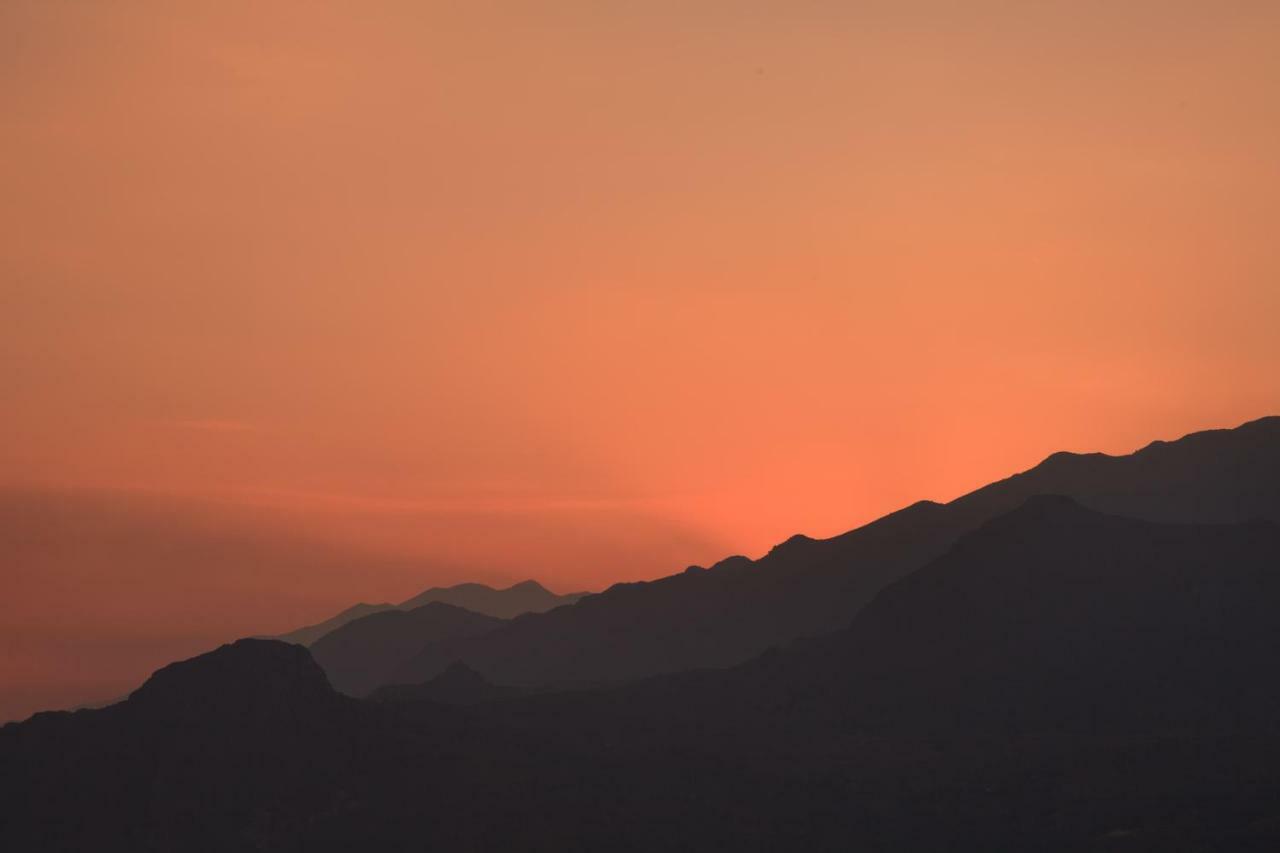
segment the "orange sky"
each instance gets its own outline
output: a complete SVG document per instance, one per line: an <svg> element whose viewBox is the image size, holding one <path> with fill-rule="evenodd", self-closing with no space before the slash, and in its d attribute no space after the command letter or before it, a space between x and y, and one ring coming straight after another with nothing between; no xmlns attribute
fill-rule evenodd
<svg viewBox="0 0 1280 853"><path fill-rule="evenodd" d="M401 599L434 582L536 578L561 591L662 574L739 551L755 555L796 531L828 536L922 497L947 499L1061 449L1127 451L1150 440L1280 412L1280 5L1273 2L1047 2L655 0L648 2L7 2L0 9L0 527L9 555L0 614L0 714L127 683L153 666L226 637L314 620L354 600Z"/></svg>

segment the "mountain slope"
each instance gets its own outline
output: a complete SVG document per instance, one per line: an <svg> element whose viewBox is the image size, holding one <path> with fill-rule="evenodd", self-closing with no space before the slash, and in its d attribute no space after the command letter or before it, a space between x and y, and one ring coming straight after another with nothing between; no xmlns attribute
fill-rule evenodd
<svg viewBox="0 0 1280 853"><path fill-rule="evenodd" d="M432 587L397 605L388 603L374 604L359 603L322 622L300 628L272 639L309 646L322 637L350 622L372 614L392 610L412 610L429 603L439 602L500 619L509 619L527 612L542 612L564 605L573 603L589 594L584 592L556 595L535 581L527 580L502 589L498 589L477 583L463 583L448 587Z"/></svg>
<svg viewBox="0 0 1280 853"><path fill-rule="evenodd" d="M1169 524L1104 515L1061 496L1042 496L982 525L924 568L886 588L841 632L699 680L708 702L808 710L846 725L878 731L1045 732L1151 734L1189 730L1280 730L1280 622L1280 525L1266 520L1221 525Z"/></svg>
<svg viewBox="0 0 1280 853"><path fill-rule="evenodd" d="M322 637L354 620L380 612L395 609L395 605L389 603L369 604L361 602L346 609L332 617L319 623L302 627L283 635L273 638L286 642L309 646Z"/></svg>
<svg viewBox="0 0 1280 853"><path fill-rule="evenodd" d="M944 505L924 501L828 541L795 536L756 561L734 556L708 569L692 568L681 574L646 583L620 584L570 607L519 617L503 628L478 638L429 645L392 676L394 681L410 683L429 679L460 659L495 683L513 685L611 683L685 669L733 665L774 646L842 628L881 589L944 553L961 535L1038 494L1061 494L1100 510L1139 518L1187 521L1228 521L1258 518L1280 519L1280 417L1270 417L1233 429L1197 433L1173 442L1157 442L1130 456L1055 454L1031 470L983 488Z"/></svg>
<svg viewBox="0 0 1280 853"><path fill-rule="evenodd" d="M1224 731L1276 727L1280 714L1280 552L1280 525L1267 520L1221 525L1155 523L1100 514L1062 497L1038 497L966 536L941 559L886 589L855 619L832 659L846 685L859 687L849 708L868 725L1033 731L1047 728L1144 734L1200 728Z"/></svg>
<svg viewBox="0 0 1280 853"><path fill-rule="evenodd" d="M307 815L333 808L332 780L342 772L351 748L358 711L357 703L335 693L305 648L276 641L247 639L159 670L124 702L102 710L43 713L0 730L0 828L8 850L214 850L261 849L255 840Z"/></svg>
<svg viewBox="0 0 1280 853"><path fill-rule="evenodd" d="M386 686L375 691L368 697L374 702L421 702L425 701L448 704L474 704L525 695L527 691L517 688L494 685L463 663L454 663L429 681L417 684L405 684Z"/></svg>
<svg viewBox="0 0 1280 853"><path fill-rule="evenodd" d="M1280 681L1275 675L1280 627L1280 529L1274 524L1172 525L1105 516L1061 498L1036 498L972 531L924 569L883 591L846 631L728 669L679 673L607 690L503 697L462 666L424 690L382 691L380 702L349 700L333 692L303 647L248 640L163 670L121 705L98 711L45 714L0 730L0 833L12 849L410 851L428 846L451 850L813 850L1267 851L1280 842Z"/></svg>
<svg viewBox="0 0 1280 853"><path fill-rule="evenodd" d="M311 652L335 689L352 696L362 696L386 681L402 665L427 644L475 636L493 630L503 624L503 620L439 602L433 602L408 610L394 609L375 613L350 622L318 639L311 647Z"/></svg>
<svg viewBox="0 0 1280 853"><path fill-rule="evenodd" d="M431 588L398 605L400 609L409 610L433 602L439 602L501 619L510 619L525 613L541 613L566 604L572 604L587 594L581 592L562 595L552 593L536 581L527 580L503 589L497 589L478 583L465 583L443 588Z"/></svg>
<svg viewBox="0 0 1280 853"><path fill-rule="evenodd" d="M1105 513L1158 521L1225 523L1261 518L1280 520L1280 415L1255 420L1234 428L1195 432L1175 441L1156 441L1130 455L1055 453L1033 469L992 484L960 498L947 505L957 512L988 518L1017 507L1031 495L1068 495L1083 505Z"/></svg>

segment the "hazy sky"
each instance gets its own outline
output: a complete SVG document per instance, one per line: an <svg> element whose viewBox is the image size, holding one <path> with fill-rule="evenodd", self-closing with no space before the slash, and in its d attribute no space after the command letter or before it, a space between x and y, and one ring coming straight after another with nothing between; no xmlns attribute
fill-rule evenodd
<svg viewBox="0 0 1280 853"><path fill-rule="evenodd" d="M90 666L103 687L228 635L293 627L356 600L401 599L436 581L540 579L560 591L665 574L738 551L755 556L796 531L828 536L919 498L947 499L1062 449L1126 452L1149 441L1280 411L1280 3L1219 0L632 2L170 2L8 0L0 6L0 533L10 556L0 618L0 684L14 709L75 693ZM102 662L68 669L92 645Z"/></svg>

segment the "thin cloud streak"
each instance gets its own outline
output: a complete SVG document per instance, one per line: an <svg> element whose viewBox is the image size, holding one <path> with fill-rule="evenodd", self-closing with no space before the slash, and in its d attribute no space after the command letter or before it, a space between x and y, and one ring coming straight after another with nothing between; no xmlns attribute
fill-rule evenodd
<svg viewBox="0 0 1280 853"><path fill-rule="evenodd" d="M249 422L225 419L196 419L172 422L170 426L179 429L203 432L226 433L237 433L258 432L262 431L260 427Z"/></svg>

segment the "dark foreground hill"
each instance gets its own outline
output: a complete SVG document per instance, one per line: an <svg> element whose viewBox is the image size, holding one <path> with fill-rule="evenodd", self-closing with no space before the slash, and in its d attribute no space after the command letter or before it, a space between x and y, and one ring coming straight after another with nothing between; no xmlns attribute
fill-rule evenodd
<svg viewBox="0 0 1280 853"><path fill-rule="evenodd" d="M588 594L581 592L559 595L551 592L536 581L527 580L499 590L480 583L463 583L448 587L432 587L397 605L389 603L359 603L322 622L300 628L274 638L288 642L309 646L324 636L351 622L376 613L394 610L412 610L431 603L442 603L499 619L510 619L525 613L541 613L563 605L572 604Z"/></svg>
<svg viewBox="0 0 1280 853"><path fill-rule="evenodd" d="M606 690L486 698L476 674L456 667L430 691L381 691L378 702L348 699L334 692L304 648L269 641L245 641L163 670L124 703L109 709L44 715L0 729L0 837L14 850L881 850L1263 851L1280 844L1280 619L1280 531L1274 523L1162 524L1101 515L1063 498L1039 498L983 524L917 573L886 589L845 630L729 669L679 673ZM462 704L449 704L450 691L471 691Z"/></svg>
<svg viewBox="0 0 1280 853"><path fill-rule="evenodd" d="M498 630L471 638L429 644L392 676L394 682L413 683L428 680L459 659L496 683L510 685L570 685L614 683L666 672L739 663L777 645L843 628L878 591L945 552L960 536L1037 494L1061 494L1104 512L1149 520L1225 522L1262 518L1280 520L1280 417L1271 417L1231 429L1197 433L1173 442L1157 442L1128 456L1057 453L1034 468L945 504L921 502L828 541L795 536L757 561L735 556L706 569L698 568L647 583L620 584L569 607L520 617Z"/></svg>
<svg viewBox="0 0 1280 853"><path fill-rule="evenodd" d="M846 686L877 685L874 695L863 689L848 697L850 718L876 729L982 731L1010 734L1048 730L1125 735L1280 730L1280 549L1280 524L1259 520L1226 525L1158 524L1099 514L1063 497L1039 497L967 535L942 558L881 592L824 658L839 665Z"/></svg>

